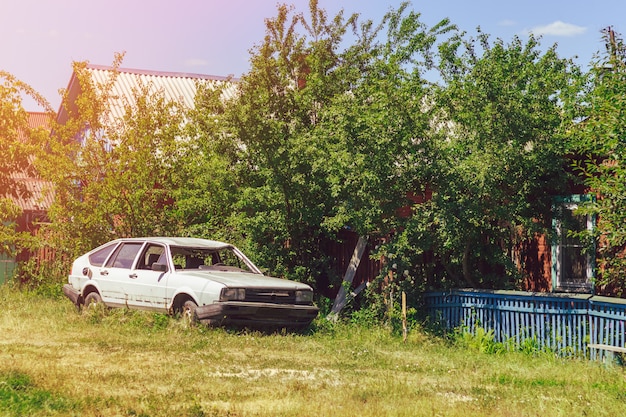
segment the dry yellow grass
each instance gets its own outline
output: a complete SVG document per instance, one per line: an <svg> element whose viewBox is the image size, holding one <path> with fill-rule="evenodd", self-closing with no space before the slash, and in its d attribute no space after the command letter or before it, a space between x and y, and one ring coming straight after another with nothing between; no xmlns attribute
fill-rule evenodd
<svg viewBox="0 0 626 417"><path fill-rule="evenodd" d="M523 416L624 415L626 411L626 385L622 368L575 360L563 360L544 355L533 357L517 353L486 355L455 347L417 331L411 332L406 343L383 328L373 329L347 325L330 326L323 324L309 334L265 334L254 332L237 332L200 327L190 328L183 322L162 315L116 310L77 313L68 301L12 292L0 287L0 415L150 416Z"/></svg>

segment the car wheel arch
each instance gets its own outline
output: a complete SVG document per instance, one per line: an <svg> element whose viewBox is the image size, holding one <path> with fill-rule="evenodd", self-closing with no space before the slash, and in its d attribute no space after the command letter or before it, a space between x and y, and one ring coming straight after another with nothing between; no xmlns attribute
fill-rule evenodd
<svg viewBox="0 0 626 417"><path fill-rule="evenodd" d="M99 290L96 286L92 285L88 285L83 288L83 289L79 298L80 302L80 304L84 304L84 302L86 298L89 294L94 292L101 296L101 294Z"/></svg>
<svg viewBox="0 0 626 417"><path fill-rule="evenodd" d="M190 301L194 302L197 306L199 304L195 297L186 292L178 292L173 298L171 305L169 309L172 314L176 314L176 313L181 311L185 302Z"/></svg>

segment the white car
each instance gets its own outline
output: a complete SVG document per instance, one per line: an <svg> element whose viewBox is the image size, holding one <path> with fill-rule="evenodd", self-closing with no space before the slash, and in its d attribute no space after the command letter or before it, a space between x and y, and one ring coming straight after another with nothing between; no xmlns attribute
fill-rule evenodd
<svg viewBox="0 0 626 417"><path fill-rule="evenodd" d="M102 303L109 307L122 307L144 309L173 314L180 314L209 325L265 326L301 328L308 326L318 313L318 309L313 303L313 292L311 287L303 283L265 276L240 250L227 243L195 238L156 237L118 239L105 244L76 259L73 264L68 283L63 286L63 293L78 306Z"/></svg>

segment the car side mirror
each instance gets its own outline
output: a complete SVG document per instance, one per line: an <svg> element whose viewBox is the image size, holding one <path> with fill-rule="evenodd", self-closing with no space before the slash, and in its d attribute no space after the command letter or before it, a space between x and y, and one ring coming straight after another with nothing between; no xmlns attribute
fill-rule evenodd
<svg viewBox="0 0 626 417"><path fill-rule="evenodd" d="M160 263L156 263L156 262L152 264L152 269L153 271L166 272L168 269L166 264Z"/></svg>

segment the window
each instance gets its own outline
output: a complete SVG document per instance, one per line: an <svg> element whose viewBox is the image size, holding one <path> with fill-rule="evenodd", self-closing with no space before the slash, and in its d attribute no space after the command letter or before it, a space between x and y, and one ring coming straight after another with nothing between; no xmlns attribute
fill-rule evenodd
<svg viewBox="0 0 626 417"><path fill-rule="evenodd" d="M553 207L554 214L553 221L553 227L555 234L552 246L552 282L554 291L577 292L591 292L593 288L594 266L594 257L595 247L587 247L581 238L571 234L584 231L592 231L595 226L595 218L590 215L579 214L575 212L581 203L592 200L590 196L584 195L571 195L573 196L556 198Z"/></svg>
<svg viewBox="0 0 626 417"><path fill-rule="evenodd" d="M142 269L151 270L154 263L159 263L166 264L165 252L165 248L160 245L148 244L144 250L138 262L137 269Z"/></svg>
<svg viewBox="0 0 626 417"><path fill-rule="evenodd" d="M221 248L211 249L188 247L171 247L171 253L173 262L176 269L198 269L227 271L252 272L249 265L237 255L231 246L225 246Z"/></svg>
<svg viewBox="0 0 626 417"><path fill-rule="evenodd" d="M90 263L94 266L101 267L104 263L110 254L117 245L117 243L111 244L104 247L89 255L89 259Z"/></svg>
<svg viewBox="0 0 626 417"><path fill-rule="evenodd" d="M105 267L123 268L130 269L143 243L134 243L124 243L120 245L109 259Z"/></svg>

